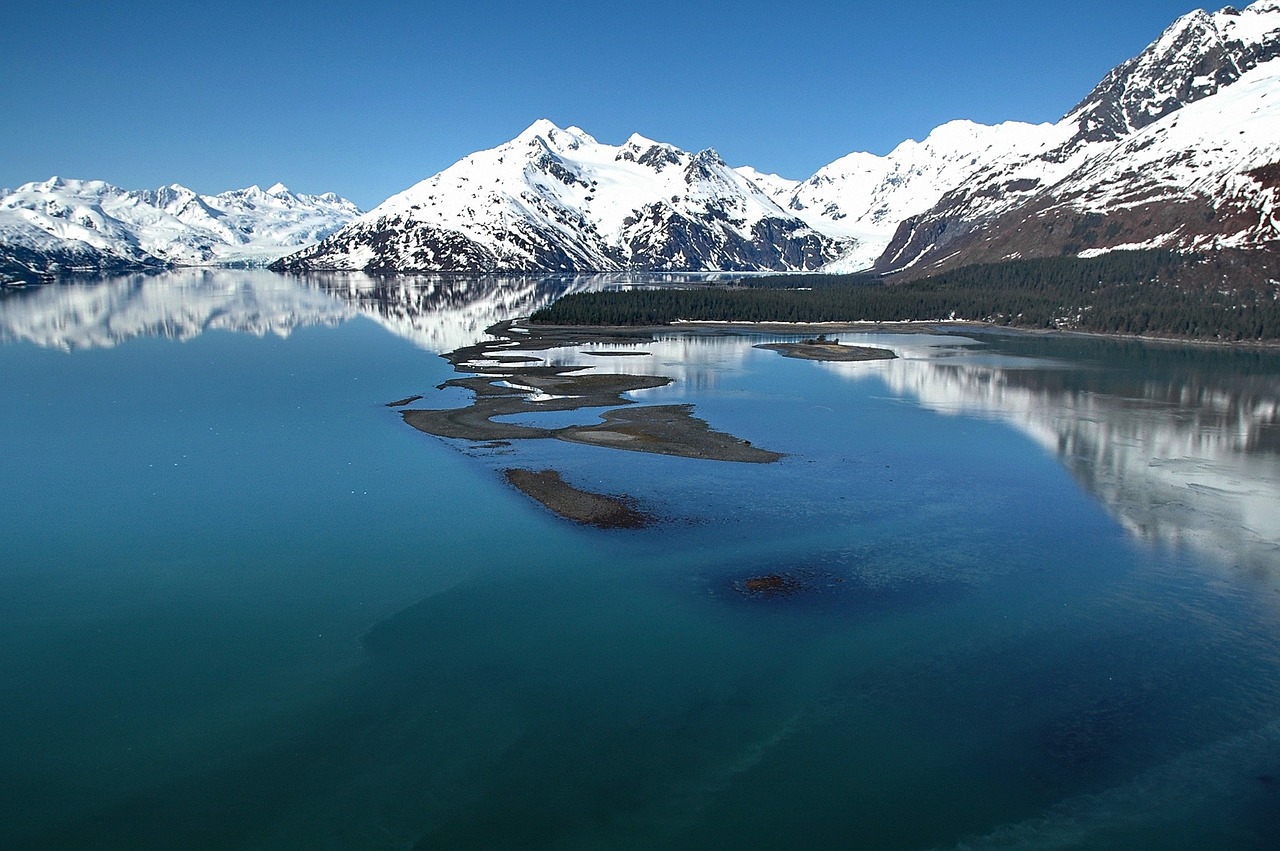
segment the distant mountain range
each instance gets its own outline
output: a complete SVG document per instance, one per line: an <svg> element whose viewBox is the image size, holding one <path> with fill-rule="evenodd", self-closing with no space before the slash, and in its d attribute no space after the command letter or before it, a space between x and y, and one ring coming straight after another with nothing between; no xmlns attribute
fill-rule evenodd
<svg viewBox="0 0 1280 851"><path fill-rule="evenodd" d="M55 178L0 192L0 279L72 271L117 271L150 267L232 265L264 265L298 248L316 242L360 214L356 205L331 193L316 196L294 193L279 183L263 191L257 186L205 196L176 184L153 190L130 191L102 182Z"/></svg>
<svg viewBox="0 0 1280 851"><path fill-rule="evenodd" d="M472 155L390 199L319 244L282 260L277 268L289 270L440 271L490 271L727 270L738 271L814 269L839 255L839 244L780 207L758 184L727 166L713 149L692 154L635 134L621 146L602 144L578 128L563 129L540 119L509 143Z"/></svg>
<svg viewBox="0 0 1280 851"><path fill-rule="evenodd" d="M1258 0L1243 10L1197 11L1181 17L1141 54L1115 68L1061 121L1051 124L949 122L920 142L907 140L886 156L851 153L798 183L748 167L731 169L713 149L693 153L635 135L619 146L600 143L582 130L539 120L509 143L473 154L364 213L336 196L299 196L279 186L203 197L177 186L151 192L127 192L97 182L59 181L31 184L0 198L0 271L264 262L281 271L449 272L736 271L876 271L907 279L965 265L1039 256L1087 255L1128 247L1200 251L1280 248L1280 36L1280 0Z"/></svg>
<svg viewBox="0 0 1280 851"><path fill-rule="evenodd" d="M538 121L510 143L471 156L385 202L317 245L283 259L275 268L296 271L339 269L375 271L797 270L852 271L864 269L919 275L976 262L1143 247L1204 250L1274 246L1280 238L1274 203L1280 179L1280 62L1280 0L1259 0L1244 10L1197 11L1180 18L1144 52L1113 70L1074 110L1055 124L949 122L920 142L906 141L887 156L853 152L799 183L750 168L729 169L713 150L694 154L635 135L619 148L602 144L581 130Z"/></svg>

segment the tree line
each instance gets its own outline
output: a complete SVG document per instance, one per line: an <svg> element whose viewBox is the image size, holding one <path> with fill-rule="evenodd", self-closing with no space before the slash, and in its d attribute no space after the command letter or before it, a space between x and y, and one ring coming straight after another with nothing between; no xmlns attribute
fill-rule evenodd
<svg viewBox="0 0 1280 851"><path fill-rule="evenodd" d="M1092 258L1060 257L1017 260L966 267L905 283L889 283L870 275L791 275L750 277L731 283L691 289L635 289L569 295L532 315L531 322L570 325L664 325L678 320L818 322L975 320L1007 326L1239 341L1280 339L1280 285L1267 265L1272 256L1251 256L1252 267L1242 268L1240 257L1197 255L1151 250L1112 252Z"/></svg>

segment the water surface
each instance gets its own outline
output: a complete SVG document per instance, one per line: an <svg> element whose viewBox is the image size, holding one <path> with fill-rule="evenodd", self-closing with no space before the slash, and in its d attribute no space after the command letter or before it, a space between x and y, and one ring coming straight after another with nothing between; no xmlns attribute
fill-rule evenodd
<svg viewBox="0 0 1280 851"><path fill-rule="evenodd" d="M611 279L286 278L259 272L191 272L38 288L0 295L0 437L8 448L0 498L0 845L19 848L768 848L1275 847L1280 834L1280 358L1273 353L966 331L846 336L846 342L893 347L897 361L818 365L751 348L775 336L667 335L626 358L555 349L548 361L674 376L671 386L634 394L643 404L691 403L711 425L788 455L771 466L710 462L543 441L480 448L408 429L384 403L421 393L426 406L464 405L466 393L433 389L455 374L436 353L475 341L494 320L529 311L565 291L624 283ZM579 487L631 496L664 520L652 530L604 532L562 522L500 481L504 466L554 467ZM792 576L796 594L745 593L750 577Z"/></svg>

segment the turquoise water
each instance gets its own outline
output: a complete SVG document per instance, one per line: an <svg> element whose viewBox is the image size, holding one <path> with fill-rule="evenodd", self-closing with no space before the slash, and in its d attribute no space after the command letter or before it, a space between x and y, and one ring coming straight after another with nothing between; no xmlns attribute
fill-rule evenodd
<svg viewBox="0 0 1280 851"><path fill-rule="evenodd" d="M435 353L476 340L489 323L595 281L295 280L256 272L179 274L42 288L0 296L0 438L7 447L0 507L0 846L20 848L1271 848L1280 837L1280 355L1004 334L878 335L846 340L895 348L897 361L815 365L750 347L766 337L672 336L641 347L648 357L607 358L558 349L550 361L674 375L673 385L636 394L646 404L692 403L711 425L787 455L772 466L706 462L545 441L490 448L433 438L405 427L384 403L422 392L421 406L465 405L466 393L433 389L455 374ZM578 486L631 496L663 521L650 530L607 532L564 523L500 482L506 466L553 467ZM801 590L785 597L743 593L747 578L779 573L793 577ZM596 411L547 418L547 424L590 421Z"/></svg>

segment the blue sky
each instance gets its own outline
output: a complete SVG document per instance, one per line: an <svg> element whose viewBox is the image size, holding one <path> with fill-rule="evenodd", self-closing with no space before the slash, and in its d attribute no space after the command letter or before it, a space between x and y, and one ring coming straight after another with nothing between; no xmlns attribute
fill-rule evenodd
<svg viewBox="0 0 1280 851"><path fill-rule="evenodd" d="M280 180L298 191L336 191L366 208L474 151L507 141L540 116L616 145L633 132L693 150L714 146L729 162L800 178L853 149L881 153L950 119L1051 121L1070 109L1111 67L1139 52L1193 0L1045 0L1006 2L695 3L666 0L627 3L483 2L468 3L190 2L8 0L0 16L5 43L0 53L0 187L59 176L103 179L131 189L179 182L205 193Z"/></svg>

